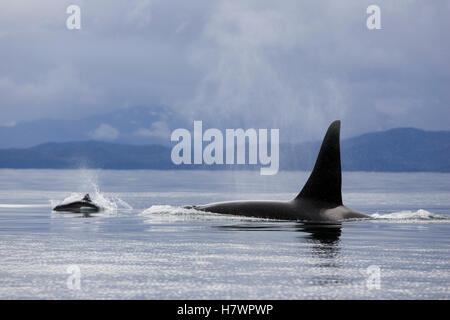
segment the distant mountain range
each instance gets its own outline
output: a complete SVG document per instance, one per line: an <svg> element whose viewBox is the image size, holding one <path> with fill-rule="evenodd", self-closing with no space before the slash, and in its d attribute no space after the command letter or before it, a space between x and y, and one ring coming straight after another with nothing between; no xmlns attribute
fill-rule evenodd
<svg viewBox="0 0 450 320"><path fill-rule="evenodd" d="M56 142L84 141L89 140L139 145L146 144L169 144L172 130L183 125L184 121L180 119L168 108L160 106L148 107L142 106L117 110L104 114L100 114L78 119L45 119L0 126L0 148L20 148L31 147L51 141Z"/></svg>
<svg viewBox="0 0 450 320"><path fill-rule="evenodd" d="M160 145L132 145L93 141L83 141L81 142L47 143L28 148L18 148L0 149L0 168L79 168L130 169L241 169L260 168L260 165L250 166L235 165L231 166L219 165L210 166L206 165L197 166L191 165L176 166L170 161L171 147ZM351 171L389 171L393 172L414 171L450 172L450 131L438 131L434 132L408 128L399 128L381 132L369 133L343 140L341 144L342 170ZM314 164L321 141L295 144L280 144L280 170L311 170Z"/></svg>

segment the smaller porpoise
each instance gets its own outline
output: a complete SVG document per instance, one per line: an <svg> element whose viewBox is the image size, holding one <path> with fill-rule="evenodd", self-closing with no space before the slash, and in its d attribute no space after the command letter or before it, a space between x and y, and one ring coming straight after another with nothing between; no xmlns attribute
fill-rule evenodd
<svg viewBox="0 0 450 320"><path fill-rule="evenodd" d="M59 205L53 208L53 211L59 211L77 213L93 213L98 212L102 209L99 206L93 203L88 193L83 197L83 199L79 201L75 201L70 203Z"/></svg>

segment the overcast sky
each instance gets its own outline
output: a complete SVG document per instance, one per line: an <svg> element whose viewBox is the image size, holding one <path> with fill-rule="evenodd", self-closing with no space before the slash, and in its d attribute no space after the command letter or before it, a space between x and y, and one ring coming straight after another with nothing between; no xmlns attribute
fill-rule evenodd
<svg viewBox="0 0 450 320"><path fill-rule="evenodd" d="M101 0L89 1L39 0L0 1L0 126L37 119L80 117L136 106L166 105L188 119L206 121L210 126L274 128L304 140L317 136L333 119L342 119L344 135L404 126L436 130L450 130L450 1L443 0L423 1L390 0L386 1L288 0L281 1L183 0ZM66 25L66 7L74 3L81 7L81 30L67 30ZM376 3L381 9L381 30L368 30L366 7Z"/></svg>

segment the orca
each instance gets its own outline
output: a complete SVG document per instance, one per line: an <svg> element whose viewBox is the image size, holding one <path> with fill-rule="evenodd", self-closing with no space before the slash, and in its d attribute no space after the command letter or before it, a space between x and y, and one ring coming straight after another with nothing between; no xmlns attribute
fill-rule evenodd
<svg viewBox="0 0 450 320"><path fill-rule="evenodd" d="M60 205L55 206L52 211L58 211L76 213L95 213L101 211L101 207L93 203L91 199L90 198L89 194L86 194L83 198L82 200Z"/></svg>
<svg viewBox="0 0 450 320"><path fill-rule="evenodd" d="M342 180L340 152L340 121L336 120L330 125L324 138L314 167L310 176L303 188L294 200L286 201L269 201L265 200L249 201L234 201L213 203L186 207L202 211L222 214L237 215L270 219L321 222L334 222L349 219L357 219L370 218L369 216L352 210L343 205L341 189Z"/></svg>

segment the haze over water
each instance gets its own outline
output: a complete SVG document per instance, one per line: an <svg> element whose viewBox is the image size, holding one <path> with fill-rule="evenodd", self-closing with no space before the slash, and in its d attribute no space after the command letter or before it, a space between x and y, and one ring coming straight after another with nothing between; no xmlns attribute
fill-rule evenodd
<svg viewBox="0 0 450 320"><path fill-rule="evenodd" d="M184 209L179 206L228 200L249 199L289 200L298 193L308 177L306 172L281 172L274 176L262 176L256 171L117 171L85 170L0 170L0 299L67 299L131 299L354 299L450 299L450 174L430 173L343 173L343 200L348 207L372 215L371 221L351 221L333 225L320 226L295 222L274 221L206 213ZM51 212L52 205L80 197L87 192L107 210L89 217ZM80 290L70 289L67 284L69 266L80 267ZM369 265L380 267L380 289L367 286Z"/></svg>

